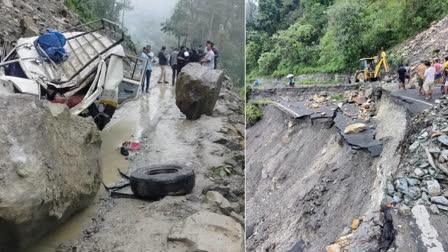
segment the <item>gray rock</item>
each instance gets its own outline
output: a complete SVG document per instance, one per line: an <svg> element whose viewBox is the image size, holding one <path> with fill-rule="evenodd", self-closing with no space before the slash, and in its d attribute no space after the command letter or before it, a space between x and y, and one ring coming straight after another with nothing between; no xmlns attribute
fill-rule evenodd
<svg viewBox="0 0 448 252"><path fill-rule="evenodd" d="M437 180L430 180L425 183L427 183L427 187L428 193L430 196L437 196L441 194L441 190L440 185Z"/></svg>
<svg viewBox="0 0 448 252"><path fill-rule="evenodd" d="M448 150L442 150L440 154L441 157L445 159L445 161L448 160Z"/></svg>
<svg viewBox="0 0 448 252"><path fill-rule="evenodd" d="M40 101L36 97L27 95L14 95L6 96L0 95L0 139L4 141L0 146L0 189L0 222L9 224L7 229L0 228L0 252L5 244L11 248L28 246L48 232L64 222L73 214L87 207L98 191L101 181L100 157L101 139L93 120L76 116L72 116L64 105L58 105ZM7 238L14 229L14 237Z"/></svg>
<svg viewBox="0 0 448 252"><path fill-rule="evenodd" d="M439 214L440 213L438 208L437 205L433 204L431 204L429 208L430 208L431 212L433 212L435 214Z"/></svg>
<svg viewBox="0 0 448 252"><path fill-rule="evenodd" d="M395 189L392 182L388 181L387 180L386 185L387 191L389 195L393 195L395 191Z"/></svg>
<svg viewBox="0 0 448 252"><path fill-rule="evenodd" d="M186 115L187 119L199 119L203 114L208 115L212 115L216 103L218 99L222 84L224 80L224 73L220 70L211 70L197 63L191 63L184 67L180 74L176 83L176 104L181 111Z"/></svg>
<svg viewBox="0 0 448 252"><path fill-rule="evenodd" d="M428 168L426 167L430 166L430 164L426 162L427 163L423 163L418 167L421 168Z"/></svg>
<svg viewBox="0 0 448 252"><path fill-rule="evenodd" d="M37 28L35 24L33 19L30 17L25 16L25 17L22 18L20 22L20 25L22 29L22 35L25 37L30 37L35 36L39 34L39 28Z"/></svg>
<svg viewBox="0 0 448 252"><path fill-rule="evenodd" d="M414 173L416 176L420 178L421 177L425 174L423 170L419 168L416 168L414 171Z"/></svg>
<svg viewBox="0 0 448 252"><path fill-rule="evenodd" d="M411 152L417 149L418 148L420 143L418 142L420 141L416 141L411 145L410 145L409 149Z"/></svg>
<svg viewBox="0 0 448 252"><path fill-rule="evenodd" d="M447 146L448 146L448 136L446 135L442 135L438 137L437 140L443 144Z"/></svg>
<svg viewBox="0 0 448 252"><path fill-rule="evenodd" d="M404 178L400 178L395 181L395 187L397 191L405 193L408 193L408 184L406 179Z"/></svg>
<svg viewBox="0 0 448 252"><path fill-rule="evenodd" d="M11 1L12 0L2 0L3 7L4 6L9 8L13 8L14 7Z"/></svg>
<svg viewBox="0 0 448 252"><path fill-rule="evenodd" d="M410 215L411 213L411 208L405 204L401 204L399 208L399 210L402 214L406 215Z"/></svg>
<svg viewBox="0 0 448 252"><path fill-rule="evenodd" d="M402 201L400 197L396 196L393 196L392 201L394 203L400 203Z"/></svg>
<svg viewBox="0 0 448 252"><path fill-rule="evenodd" d="M421 191L419 187L410 187L408 191L407 196L411 199L415 200L419 198L421 195Z"/></svg>
<svg viewBox="0 0 448 252"><path fill-rule="evenodd" d="M420 183L421 182L417 179L411 178L406 178L407 181L410 186L414 186Z"/></svg>
<svg viewBox="0 0 448 252"><path fill-rule="evenodd" d="M431 202L432 202L439 205L448 206L448 199L446 197L442 196L433 196L435 197L431 197Z"/></svg>

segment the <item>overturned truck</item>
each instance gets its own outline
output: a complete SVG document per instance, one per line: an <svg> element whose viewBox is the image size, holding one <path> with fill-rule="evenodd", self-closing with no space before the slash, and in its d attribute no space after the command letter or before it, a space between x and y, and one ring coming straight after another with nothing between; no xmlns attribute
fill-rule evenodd
<svg viewBox="0 0 448 252"><path fill-rule="evenodd" d="M52 49L46 50L40 40L41 36L19 39L9 53L5 54L0 63L0 93L20 93L34 95L52 102L66 104L69 108L71 113L85 117L91 116L100 130L104 128L111 119L117 107L124 102L137 97L140 86L144 78L144 69L146 69L147 60L126 54L121 44L124 40L124 33L119 25L104 19L78 26L59 34L49 30L46 35L53 33L57 34L63 53L63 57L56 53L58 57L51 57Z"/></svg>

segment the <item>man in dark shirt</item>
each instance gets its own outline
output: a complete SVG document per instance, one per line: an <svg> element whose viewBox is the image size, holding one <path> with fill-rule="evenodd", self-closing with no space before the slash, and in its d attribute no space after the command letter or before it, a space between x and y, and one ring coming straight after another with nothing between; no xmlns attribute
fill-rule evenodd
<svg viewBox="0 0 448 252"><path fill-rule="evenodd" d="M399 89L402 88L405 90L406 89L405 86L406 73L407 71L406 69L402 64L397 71L399 80L398 87Z"/></svg>
<svg viewBox="0 0 448 252"><path fill-rule="evenodd" d="M177 64L178 70L177 75L181 72L182 68L189 63L189 54L185 46L182 46L180 51L179 52L177 60L178 60Z"/></svg>
<svg viewBox="0 0 448 252"><path fill-rule="evenodd" d="M158 55L160 68L161 68L161 74L159 78L158 83L162 83L163 80L163 83L169 83L166 79L166 67L168 63L168 60L165 54L166 48L164 45Z"/></svg>
<svg viewBox="0 0 448 252"><path fill-rule="evenodd" d="M211 42L212 48L212 50L215 56L214 63L214 69L217 69L218 60L219 56L219 51L215 46L213 42Z"/></svg>

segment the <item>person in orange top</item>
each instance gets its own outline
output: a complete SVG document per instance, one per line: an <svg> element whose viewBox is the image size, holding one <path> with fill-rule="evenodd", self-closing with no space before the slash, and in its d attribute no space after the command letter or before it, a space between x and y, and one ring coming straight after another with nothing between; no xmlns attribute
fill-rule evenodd
<svg viewBox="0 0 448 252"><path fill-rule="evenodd" d="M425 63L425 61L421 61L421 65L417 67L416 72L417 70L418 87L419 85L418 91L418 95L423 95L423 88L424 78L424 74L427 68L424 63Z"/></svg>

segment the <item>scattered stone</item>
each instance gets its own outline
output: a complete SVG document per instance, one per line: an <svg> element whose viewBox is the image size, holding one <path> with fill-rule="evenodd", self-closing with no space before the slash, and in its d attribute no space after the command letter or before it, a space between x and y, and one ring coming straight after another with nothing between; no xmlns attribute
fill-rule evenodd
<svg viewBox="0 0 448 252"><path fill-rule="evenodd" d="M351 228L354 230L358 228L360 223L360 220L356 218L356 220L355 218L352 222Z"/></svg>
<svg viewBox="0 0 448 252"><path fill-rule="evenodd" d="M347 126L344 131L344 134L353 134L361 132L365 130L366 130L366 125L363 123L356 123Z"/></svg>
<svg viewBox="0 0 448 252"><path fill-rule="evenodd" d="M442 196L433 196L435 197L431 197L431 202L435 203L436 204L444 206L448 206L448 199L446 197Z"/></svg>
<svg viewBox="0 0 448 252"><path fill-rule="evenodd" d="M433 204L431 204L429 208L430 208L430 209L433 213L438 215L440 213L438 208L437 205Z"/></svg>
<svg viewBox="0 0 448 252"><path fill-rule="evenodd" d="M340 245L336 243L336 244L331 245L326 247L326 252L341 252L342 250L342 249L341 245Z"/></svg>
<svg viewBox="0 0 448 252"><path fill-rule="evenodd" d="M440 185L437 180L430 180L425 183L427 183L427 187L428 193L430 196L439 196L441 194L441 190Z"/></svg>
<svg viewBox="0 0 448 252"><path fill-rule="evenodd" d="M410 215L411 213L411 208L406 205L407 204L402 204L399 209L400 212L405 215Z"/></svg>
<svg viewBox="0 0 448 252"><path fill-rule="evenodd" d="M416 168L414 171L415 175L420 178L421 177L425 174L423 170L420 168Z"/></svg>
<svg viewBox="0 0 448 252"><path fill-rule="evenodd" d="M438 137L437 140L443 144L447 146L448 146L448 136L446 135L442 135Z"/></svg>
<svg viewBox="0 0 448 252"><path fill-rule="evenodd" d="M410 186L414 186L420 183L421 182L417 179L411 178L406 178L407 181Z"/></svg>
<svg viewBox="0 0 448 252"><path fill-rule="evenodd" d="M395 193L395 189L392 182L388 180L387 182L386 180L386 186L387 192L389 195L393 195Z"/></svg>
<svg viewBox="0 0 448 252"><path fill-rule="evenodd" d="M29 17L26 16L21 19L20 24L22 31L22 35L25 37L31 37L35 36L39 34L39 28L36 27L33 19L30 17Z"/></svg>
<svg viewBox="0 0 448 252"><path fill-rule="evenodd" d="M407 180L404 178L400 178L395 181L395 187L397 190L398 191L404 193L408 193L409 190Z"/></svg>
<svg viewBox="0 0 448 252"><path fill-rule="evenodd" d="M319 104L317 103L313 103L311 106L314 108L319 108Z"/></svg>

